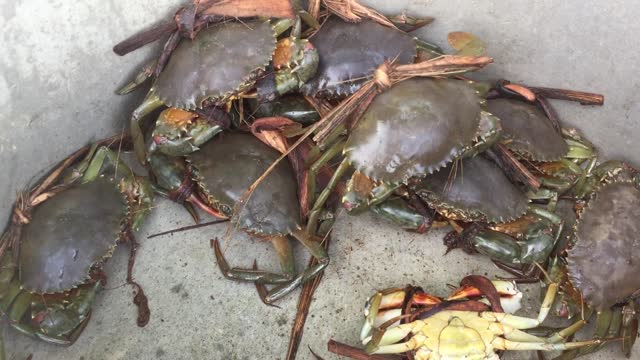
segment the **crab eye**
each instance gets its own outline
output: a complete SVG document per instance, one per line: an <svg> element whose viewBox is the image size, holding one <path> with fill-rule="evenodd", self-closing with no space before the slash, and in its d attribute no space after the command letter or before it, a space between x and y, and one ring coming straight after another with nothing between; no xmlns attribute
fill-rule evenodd
<svg viewBox="0 0 640 360"><path fill-rule="evenodd" d="M231 214L233 210L232 209L229 205L225 204L220 204L219 207L220 211L224 213L225 214Z"/></svg>

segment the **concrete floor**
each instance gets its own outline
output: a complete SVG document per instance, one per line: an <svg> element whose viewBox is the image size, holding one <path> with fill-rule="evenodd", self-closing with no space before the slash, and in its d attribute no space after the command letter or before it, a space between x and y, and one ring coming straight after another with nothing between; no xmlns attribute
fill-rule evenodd
<svg viewBox="0 0 640 360"><path fill-rule="evenodd" d="M79 146L123 129L139 96L119 97L112 93L149 55L150 47L120 59L110 51L114 43L173 12L180 2L173 0L150 1L94 0L79 2L34 0L17 2L0 0L0 49L0 105L4 109L0 114L0 219L7 219L16 192L35 176ZM23 359L32 353L35 359L175 359L198 358L221 359L282 359L284 354L299 292L279 303L280 309L262 306L252 285L228 282L221 277L208 244L210 238L224 236L225 226L147 240L148 234L188 224L189 220L178 206L163 200L139 234L141 245L135 275L149 296L152 315L149 325L141 330L135 324L135 310L131 302L131 289L124 284L126 251L120 248L107 266L111 282L96 302L91 323L75 345L66 349L36 342L3 327L9 359ZM606 105L600 109L556 102L564 123L579 127L598 146L604 156L626 159L640 165L639 139L640 129L634 121L640 116L637 39L640 28L640 3L629 1L511 1L416 0L410 1L365 1L388 13L405 10L412 14L436 16L437 22L416 34L444 46L447 32L460 30L471 31L485 40L496 63L486 73L530 84L596 91L606 95ZM426 236L404 233L367 215L353 218L343 213L335 228L330 265L314 299L298 359L312 359L308 345L327 360L336 358L325 351L327 341L332 338L356 345L364 302L376 289L412 283L442 294L467 273L499 275L486 259L455 252L442 259L441 231ZM249 266L255 257L264 268L277 269L275 255L270 246L236 232L227 246L227 257L235 264ZM589 359L621 358L619 350L600 351ZM532 354L511 354L512 359L533 359ZM300 250L299 265L306 263L306 254ZM529 287L531 298L537 298L537 289ZM526 310L535 313L535 300ZM636 349L633 358L640 359L640 350Z"/></svg>

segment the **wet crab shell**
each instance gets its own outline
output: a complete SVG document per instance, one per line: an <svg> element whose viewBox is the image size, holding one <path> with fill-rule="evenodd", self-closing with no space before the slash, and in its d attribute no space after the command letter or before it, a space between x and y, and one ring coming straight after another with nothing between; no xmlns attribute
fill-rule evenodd
<svg viewBox="0 0 640 360"><path fill-rule="evenodd" d="M555 161L560 160L567 155L569 148L563 138L553 126L542 110L535 105L512 99L494 99L487 102L489 111L500 118L503 129L503 136L508 142L508 148L534 161Z"/></svg>
<svg viewBox="0 0 640 360"><path fill-rule="evenodd" d="M201 30L193 41L183 40L174 51L166 67L158 77L154 85L155 92L163 103L171 107L186 109L194 109L201 106L204 100L224 101L230 96L252 86L259 72L267 66L271 60L276 46L276 37L270 22L227 22Z"/></svg>
<svg viewBox="0 0 640 360"><path fill-rule="evenodd" d="M485 221L497 223L503 223L514 220L525 214L529 201L526 195L516 186L509 181L500 168L480 155L472 158L464 159L459 163L455 162L433 174L427 177L415 187L415 191L428 203L435 208L468 221Z"/></svg>
<svg viewBox="0 0 640 360"><path fill-rule="evenodd" d="M91 182L75 186L57 195L38 206L35 210L31 222L24 227L20 242L19 263L19 275L23 288L35 293L56 293L66 291L85 283L89 278L90 268L110 257L119 237L123 223L127 221L128 213L126 200L113 183L104 177L100 177Z"/></svg>
<svg viewBox="0 0 640 360"><path fill-rule="evenodd" d="M189 162L197 182L211 205L219 209L227 215L232 215L236 204L250 187L279 156L279 153L261 142L251 135L238 133L228 133L206 143L200 150L189 157ZM259 235L284 235L289 234L298 227L299 212L299 204L297 196L297 186L292 168L287 161L281 161L255 190L250 197L244 207L237 207L242 210L232 218L233 222L243 229Z"/></svg>
<svg viewBox="0 0 640 360"><path fill-rule="evenodd" d="M358 170L374 180L389 183L406 183L409 178L431 174L457 157L478 138L482 115L481 100L475 90L466 82L457 80L416 78L401 82L376 97L353 130L345 146L345 154L349 161Z"/></svg>
<svg viewBox="0 0 640 360"><path fill-rule="evenodd" d="M632 183L623 182L606 185L597 191L580 217L576 229L576 244L569 252L568 259L570 280L582 292L586 302L599 311L606 309L619 302L623 301L640 288L640 235L640 190Z"/></svg>
<svg viewBox="0 0 640 360"><path fill-rule="evenodd" d="M347 96L358 90L366 80L366 77L372 75L375 69L386 60L392 60L397 58L398 63L405 64L413 62L417 52L414 38L402 32L388 28L368 20L357 23L348 23L336 17L332 17L323 26L311 39L319 53L320 61L316 75L300 88L305 95L327 98L334 98Z"/></svg>

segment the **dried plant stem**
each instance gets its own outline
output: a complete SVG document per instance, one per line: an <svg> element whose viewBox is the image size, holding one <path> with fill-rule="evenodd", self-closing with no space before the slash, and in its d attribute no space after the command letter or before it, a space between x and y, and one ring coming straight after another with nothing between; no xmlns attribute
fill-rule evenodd
<svg viewBox="0 0 640 360"><path fill-rule="evenodd" d="M530 87L528 88L538 95L551 99L574 101L578 102L583 105L597 105L599 106L604 104L604 96L600 94L591 93L571 90L561 89L548 88L544 87Z"/></svg>
<svg viewBox="0 0 640 360"><path fill-rule="evenodd" d="M297 306L297 311L291 333L286 359L289 360L294 360L296 356L304 331L304 327L315 291L320 283L325 272L319 274L314 278L306 283L305 284L301 292ZM318 263L317 259L311 257L308 268L312 267ZM330 241L330 237L327 237L324 246L325 250L328 250Z"/></svg>
<svg viewBox="0 0 640 360"><path fill-rule="evenodd" d="M403 359L399 356L393 356L371 355L367 354L364 350L357 348L338 342L334 340L330 340L327 345L328 351L335 354L351 358L357 360L398 360Z"/></svg>
<svg viewBox="0 0 640 360"><path fill-rule="evenodd" d="M360 22L364 18L371 19L387 27L396 28L396 27L386 16L371 8L363 5L354 0L323 0L324 5L326 6L328 10L345 20L351 22Z"/></svg>
<svg viewBox="0 0 640 360"><path fill-rule="evenodd" d="M197 0L180 9L177 13L180 13L183 9L187 8L195 3L197 10L195 15L196 19L210 17L237 17L242 18L259 16L279 18L292 18L295 16L290 1L286 0L272 0L266 1L244 0ZM145 45L155 41L173 32L178 30L178 24L174 21L170 21L140 32L117 44L113 49L115 53L121 56L125 55Z"/></svg>

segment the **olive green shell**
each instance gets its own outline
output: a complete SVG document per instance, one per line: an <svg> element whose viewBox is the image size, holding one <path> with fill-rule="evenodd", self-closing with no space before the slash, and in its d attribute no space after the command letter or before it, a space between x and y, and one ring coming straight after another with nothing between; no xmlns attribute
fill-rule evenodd
<svg viewBox="0 0 640 360"><path fill-rule="evenodd" d="M156 95L168 106L186 109L193 109L201 106L204 100L223 101L229 96L253 85L258 71L263 70L271 60L276 44L276 38L270 22L259 22L226 22L201 30L194 40L183 39L173 53L166 67L158 77L154 87Z"/></svg>
<svg viewBox="0 0 640 360"><path fill-rule="evenodd" d="M366 80L366 76L371 76L377 67L387 60L395 60L400 64L405 64L413 62L417 53L415 39L406 33L383 26L371 20L365 20L358 23L346 22L337 17L331 17L310 40L318 51L320 58L320 62L316 75L301 87L302 92L307 95L318 97L332 98L348 96L358 90Z"/></svg>
<svg viewBox="0 0 640 360"><path fill-rule="evenodd" d="M471 222L480 220L498 223L504 223L521 217L527 210L529 201L526 195L506 177L500 168L490 161L480 156L464 159L460 163L455 162L433 174L427 177L416 186L415 190L427 203L438 209L442 208L460 215Z"/></svg>
<svg viewBox="0 0 640 360"><path fill-rule="evenodd" d="M374 180L390 183L404 183L413 176L422 176L430 174L453 160L478 137L481 113L481 100L474 89L464 81L441 79L416 78L401 82L376 97L353 130L345 146L345 156L360 171Z"/></svg>
<svg viewBox="0 0 640 360"><path fill-rule="evenodd" d="M127 206L124 198L115 185L102 176L93 181L73 187L53 197L40 205L34 210L32 221L24 227L20 242L19 263L20 279L24 288L34 293L53 293L62 292L78 286L88 280L91 267L110 256L116 245L121 229L121 225L127 219Z"/></svg>
<svg viewBox="0 0 640 360"><path fill-rule="evenodd" d="M542 111L535 105L512 99L494 99L487 102L489 111L500 118L503 129L503 137L509 141L508 146L509 148L519 154L527 157L534 161L555 161L564 158L567 154L569 150L568 146L561 135L556 131L551 122Z"/></svg>
<svg viewBox="0 0 640 360"><path fill-rule="evenodd" d="M196 181L207 196L210 205L219 209L227 215L232 215L235 206L249 188L266 170L278 158L280 154L251 135L238 133L225 133L205 144L199 151L192 154L189 159ZM254 191L246 204L238 215L233 217L232 221L241 228L250 232L262 235L287 235L297 228L300 213L295 176L289 162L283 159Z"/></svg>
<svg viewBox="0 0 640 360"><path fill-rule="evenodd" d="M570 278L576 288L582 292L586 302L598 311L606 309L619 302L623 301L640 288L640 190L631 183L614 183L605 186L597 191L580 217L576 229L576 245L569 251L568 260Z"/></svg>

